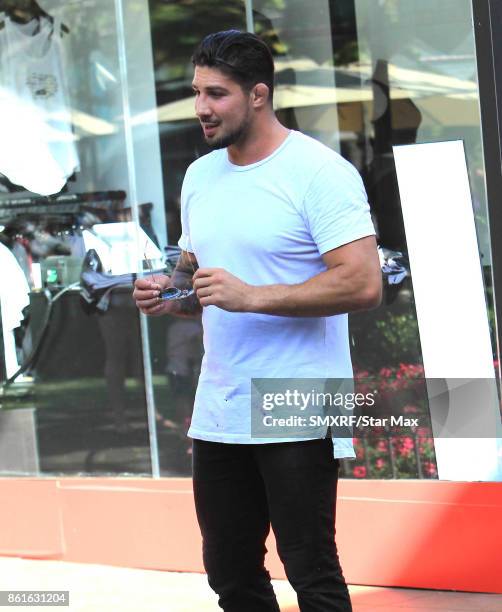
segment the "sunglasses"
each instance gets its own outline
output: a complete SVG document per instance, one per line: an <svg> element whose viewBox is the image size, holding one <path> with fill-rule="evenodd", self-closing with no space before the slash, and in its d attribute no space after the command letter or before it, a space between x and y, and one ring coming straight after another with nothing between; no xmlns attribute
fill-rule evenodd
<svg viewBox="0 0 502 612"><path fill-rule="evenodd" d="M168 301L181 300L189 297L194 294L194 289L181 289L174 287L170 287L162 291L161 291L159 296L161 300Z"/></svg>
<svg viewBox="0 0 502 612"><path fill-rule="evenodd" d="M160 292L159 298L164 301L172 301L185 299L189 297L194 294L194 288L184 289L173 287L168 287ZM152 279L157 283L154 273L149 257L148 259L145 252L144 254L145 260L147 264L148 268L152 275ZM192 268L193 273L195 274L195 269L192 262L190 257L188 255L188 259ZM183 260L183 251L181 257Z"/></svg>

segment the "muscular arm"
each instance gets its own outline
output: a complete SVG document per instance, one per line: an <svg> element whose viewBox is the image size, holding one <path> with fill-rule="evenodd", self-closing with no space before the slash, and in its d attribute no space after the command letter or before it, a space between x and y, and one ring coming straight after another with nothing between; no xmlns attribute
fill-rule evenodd
<svg viewBox="0 0 502 612"><path fill-rule="evenodd" d="M326 316L377 307L381 300L381 270L374 237L367 237L327 252L323 257L327 270L300 284L292 285L274 285L266 287L256 287L251 296L250 311L254 312L287 316Z"/></svg>
<svg viewBox="0 0 502 612"><path fill-rule="evenodd" d="M215 305L227 310L237 312L250 312L283 316L315 317L332 315L377 307L380 302L382 293L381 278L381 271L374 237L370 236L355 241L328 252L322 256L327 270L300 284L289 285L283 284L260 286L249 285L224 270L216 269L199 269L194 276L194 286L202 306Z"/></svg>

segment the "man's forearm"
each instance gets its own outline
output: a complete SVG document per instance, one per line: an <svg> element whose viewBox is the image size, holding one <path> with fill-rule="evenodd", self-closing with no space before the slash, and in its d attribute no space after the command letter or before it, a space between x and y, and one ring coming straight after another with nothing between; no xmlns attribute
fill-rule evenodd
<svg viewBox="0 0 502 612"><path fill-rule="evenodd" d="M181 258L180 259L172 274L171 279L172 285L180 289L192 289L192 280L193 274L197 267L197 263L191 264ZM202 308L195 293L188 297L173 301L173 307L170 311L170 314L183 317L192 317L201 313Z"/></svg>
<svg viewBox="0 0 502 612"><path fill-rule="evenodd" d="M281 284L249 287L249 312L285 316L296 316L313 317L326 316L368 309L378 306L381 299L381 278L363 274L356 278L347 274L341 267L323 272L300 284L288 285Z"/></svg>

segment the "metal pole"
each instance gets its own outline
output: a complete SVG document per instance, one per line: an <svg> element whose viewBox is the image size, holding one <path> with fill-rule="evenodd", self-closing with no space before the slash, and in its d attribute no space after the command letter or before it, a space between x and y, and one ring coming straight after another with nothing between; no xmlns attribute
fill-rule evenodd
<svg viewBox="0 0 502 612"><path fill-rule="evenodd" d="M248 32L253 33L254 33L253 9L253 0L244 0L245 2L246 20L246 28Z"/></svg>
<svg viewBox="0 0 502 612"><path fill-rule="evenodd" d="M129 89L127 60L125 40L125 30L123 0L115 0L117 36L119 61L122 89L122 98L128 174L129 186L129 198L131 205L133 222L139 227L139 219L134 145L131 110L129 100ZM160 473L155 415L155 400L153 390L153 382L150 358L150 348L147 318L140 312L140 328L145 387L152 473L153 478L160 478ZM139 265L137 269L141 270L143 266ZM141 253L139 247L136 252Z"/></svg>

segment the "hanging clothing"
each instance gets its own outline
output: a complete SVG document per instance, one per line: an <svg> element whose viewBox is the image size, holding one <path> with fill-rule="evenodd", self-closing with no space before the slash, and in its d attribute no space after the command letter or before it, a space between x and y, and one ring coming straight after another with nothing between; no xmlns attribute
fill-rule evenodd
<svg viewBox="0 0 502 612"><path fill-rule="evenodd" d="M10 181L36 193L47 195L58 193L78 167L79 162L71 120L71 113L63 63L63 55L60 20L56 19L52 22L47 18L35 19L26 24L19 24L3 15L4 27L0 34L1 79L0 84L0 128L2 135L0 146L0 172L6 175Z"/></svg>
<svg viewBox="0 0 502 612"><path fill-rule="evenodd" d="M11 251L23 272L30 288L33 288L32 269L32 258L30 246L30 242L27 238L17 237L12 246Z"/></svg>
<svg viewBox="0 0 502 612"><path fill-rule="evenodd" d="M11 331L19 326L24 317L22 310L30 303L29 298L30 289L22 269L11 251L4 245L0 243L0 297L2 312L2 319L3 329Z"/></svg>
<svg viewBox="0 0 502 612"><path fill-rule="evenodd" d="M13 330L18 327L24 318L23 309L30 304L29 295L30 290L24 274L15 257L7 247L0 243L0 293L1 321L3 336L3 348L7 379L11 377L19 368Z"/></svg>

